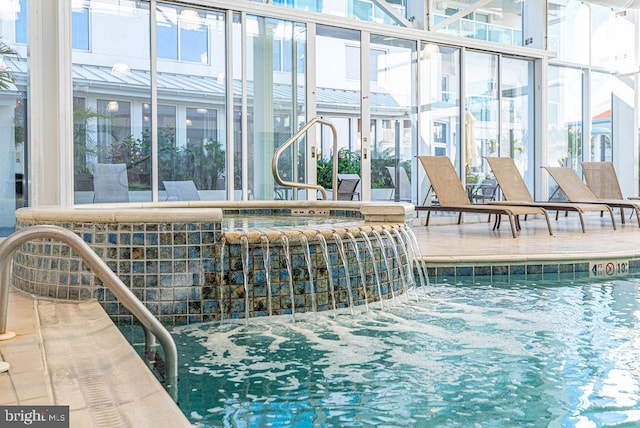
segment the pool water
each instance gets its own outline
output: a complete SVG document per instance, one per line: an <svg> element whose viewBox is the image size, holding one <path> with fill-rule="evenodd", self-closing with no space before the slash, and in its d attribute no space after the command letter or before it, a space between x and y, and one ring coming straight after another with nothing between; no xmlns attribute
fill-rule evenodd
<svg viewBox="0 0 640 428"><path fill-rule="evenodd" d="M434 283L417 297L413 293L409 302L402 296L382 309L373 308L354 315L325 313L293 323L285 317L259 322L187 325L173 328L180 360L179 406L194 424L204 427L241 426L316 426L339 427L381 426L444 427L561 427L640 426L640 278L627 278L608 282L576 281L538 283L513 280L509 283Z"/></svg>
<svg viewBox="0 0 640 428"><path fill-rule="evenodd" d="M362 220L351 218L316 216L272 215L227 215L223 217L222 226L223 231L238 230L297 230L301 228L330 229L337 226L346 227L355 227L365 225Z"/></svg>

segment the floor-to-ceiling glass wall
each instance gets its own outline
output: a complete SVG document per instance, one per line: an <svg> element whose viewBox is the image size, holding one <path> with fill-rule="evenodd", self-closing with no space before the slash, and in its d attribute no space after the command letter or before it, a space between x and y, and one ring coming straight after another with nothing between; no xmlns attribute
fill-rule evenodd
<svg viewBox="0 0 640 428"><path fill-rule="evenodd" d="M582 159L582 138L583 126L582 122L583 102L583 71L580 69L550 66L548 72L547 136L546 163L551 166L565 166L577 170ZM556 190L556 185L553 180L549 180L549 194L553 196Z"/></svg>
<svg viewBox="0 0 640 428"><path fill-rule="evenodd" d="M534 166L534 112L533 108L534 98L534 61L507 57L503 57L501 63L501 130L499 154L513 159L533 195L534 177L535 173Z"/></svg>
<svg viewBox="0 0 640 428"><path fill-rule="evenodd" d="M28 181L27 158L28 150L27 119L27 33L27 0L12 2L4 6L0 15L0 206L0 237L6 236L15 229L15 210L28 204L26 185Z"/></svg>
<svg viewBox="0 0 640 428"><path fill-rule="evenodd" d="M158 181L161 190L168 186L166 197L162 192L158 199L178 200L199 199L226 200L226 84L226 30L225 14L221 12L159 3L156 9L157 58L158 82L157 113ZM152 129L151 112L148 105L144 105L142 123L144 135L149 135ZM181 191L181 185L197 188L197 193Z"/></svg>
<svg viewBox="0 0 640 428"><path fill-rule="evenodd" d="M248 72L248 84L250 89L247 102L252 108L250 112L252 133L248 137L248 163L249 173L247 186L256 199L296 199L305 197L296 193L296 188L276 186L271 167L274 151L292 136L306 120L305 82L306 62L306 26L290 21L254 16L248 16L246 20L247 48L246 56ZM306 146L304 138L300 140L283 153L278 164L278 171L283 181L304 182L306 178Z"/></svg>
<svg viewBox="0 0 640 428"><path fill-rule="evenodd" d="M416 104L417 100L416 49L416 42L387 36L371 35L370 42L370 52L377 52L371 55L370 73L371 109L371 188L372 200L389 200L410 202L416 200L415 191L417 187L413 154L416 150Z"/></svg>
<svg viewBox="0 0 640 428"><path fill-rule="evenodd" d="M453 160L459 159L460 134L460 49L429 43L422 43L420 49L420 99L419 103L420 119L420 134L417 153L421 155L447 156ZM418 167L419 186L418 204L430 203L427 199L428 186L423 169Z"/></svg>
<svg viewBox="0 0 640 428"><path fill-rule="evenodd" d="M343 177L361 178L361 131L362 127L360 93L360 70L361 44L359 31L338 28L328 26L318 25L316 29L316 93L317 113L335 125L337 132L338 162L338 173ZM331 130L324 126L316 133L317 161L317 183L326 188L332 188L333 142ZM361 197L362 184L359 183L352 198L357 199ZM372 63L376 54L372 53Z"/></svg>
<svg viewBox="0 0 640 428"><path fill-rule="evenodd" d="M585 160L596 161L612 161L612 134L611 130L612 98L612 87L615 78L607 73L592 72L590 75L590 90L591 134L589 140L588 153L585 157Z"/></svg>
<svg viewBox="0 0 640 428"><path fill-rule="evenodd" d="M150 113L150 12L148 3L140 2L109 0L91 0L78 4L73 10L73 47L74 197L76 203L146 201L151 200L151 137L148 124L152 119ZM167 124L167 133L175 122L171 123L171 106L166 106L157 116Z"/></svg>
<svg viewBox="0 0 640 428"><path fill-rule="evenodd" d="M462 159L463 169L468 192L471 195L484 179L490 179L491 171L483 157L490 156L498 156L500 152L500 133L499 122L500 118L499 91L499 55L470 51L466 51L464 62L465 70L464 74L465 78L464 86L465 90L464 135Z"/></svg>
<svg viewBox="0 0 640 428"><path fill-rule="evenodd" d="M483 1L473 0L462 0L453 2L442 1L430 2L432 9L429 15L431 21L430 26L431 31L435 31L446 34L454 34L464 37L504 44L517 45L523 45L522 34L523 22L522 18L524 1L516 1L488 0Z"/></svg>
<svg viewBox="0 0 640 428"><path fill-rule="evenodd" d="M547 49L554 54L558 59L575 63L588 64L589 60L590 24L589 23L589 7L584 1L578 0L548 0Z"/></svg>

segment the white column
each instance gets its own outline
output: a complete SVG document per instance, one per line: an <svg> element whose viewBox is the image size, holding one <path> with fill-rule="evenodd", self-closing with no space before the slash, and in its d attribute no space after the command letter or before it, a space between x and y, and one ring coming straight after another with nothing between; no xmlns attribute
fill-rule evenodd
<svg viewBox="0 0 640 428"><path fill-rule="evenodd" d="M30 152L29 175L29 189L31 206L51 205L71 205L73 201L73 147L71 53L71 0L29 0L29 41L30 47L29 62L29 148Z"/></svg>

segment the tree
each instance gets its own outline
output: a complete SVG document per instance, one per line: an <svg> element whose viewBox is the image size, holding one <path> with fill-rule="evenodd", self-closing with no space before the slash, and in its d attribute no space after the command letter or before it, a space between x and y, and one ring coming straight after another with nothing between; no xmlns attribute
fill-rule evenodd
<svg viewBox="0 0 640 428"><path fill-rule="evenodd" d="M9 88L9 85L14 82L15 78L11 70L7 68L4 64L0 63L0 89L5 89ZM0 56L18 56L17 52L4 42L5 41L0 40Z"/></svg>

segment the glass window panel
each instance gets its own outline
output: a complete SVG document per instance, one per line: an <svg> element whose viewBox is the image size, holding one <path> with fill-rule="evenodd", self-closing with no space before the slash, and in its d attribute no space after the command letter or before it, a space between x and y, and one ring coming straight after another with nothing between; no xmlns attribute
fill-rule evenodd
<svg viewBox="0 0 640 428"><path fill-rule="evenodd" d="M468 187L475 185L490 174L490 169L482 157L487 156L498 156L500 150L498 80L498 56L477 52L468 52L465 61L465 72L466 80L465 85L466 105L464 120L464 151L465 179Z"/></svg>
<svg viewBox="0 0 640 428"><path fill-rule="evenodd" d="M207 27L202 24L202 18L198 12L193 9L183 9L181 13L180 26L180 58L182 61L201 62L206 64L208 60L208 40ZM184 18L185 14L188 18Z"/></svg>
<svg viewBox="0 0 640 428"><path fill-rule="evenodd" d="M624 73L634 71L634 67L636 56L634 46L630 41L634 39L635 27L630 13L616 13L609 7L591 5L591 65L598 66Z"/></svg>
<svg viewBox="0 0 640 428"><path fill-rule="evenodd" d="M272 4L298 9L354 19L369 22L373 22L396 26L398 24L392 16L381 8L375 2L368 0L329 1L323 0L275 0ZM393 9L395 14L401 16L406 17L406 0L390 0L386 6Z"/></svg>
<svg viewBox="0 0 640 428"><path fill-rule="evenodd" d="M583 94L582 90L583 72L578 69L573 69L564 67L550 66L548 81L548 106L547 155L547 164L553 166L566 166L578 171L579 163L582 159L582 112ZM551 178L548 183L551 196L556 189L556 185Z"/></svg>
<svg viewBox="0 0 640 428"><path fill-rule="evenodd" d="M337 145L341 158L338 163L338 172L342 174L356 174L361 177L361 142L360 63L360 32L356 31L326 26L318 26L316 45L317 112L335 125L337 129ZM332 188L333 140L330 130L324 126L316 133L317 161L317 179L319 184L328 189ZM345 61L335 61L336 52L343 52ZM355 190L361 194L361 185Z"/></svg>
<svg viewBox="0 0 640 428"><path fill-rule="evenodd" d="M26 20L21 22L19 17L26 14L27 2L16 2L5 6L5 13L0 14L0 27L7 36L0 38L3 53L0 57L0 88L1 97L0 108L0 237L5 237L14 231L16 222L15 215L15 210L28 205L28 194L27 190L28 176L28 122L27 118L28 74L27 57L23 56L25 49L16 45L17 40L13 38L13 29L17 30L16 39L21 35L19 25L26 24ZM27 42L25 37L22 42Z"/></svg>
<svg viewBox="0 0 640 428"><path fill-rule="evenodd" d="M144 132L143 121L141 117L142 105L150 103L149 70L149 16L148 3L118 0L87 0L84 5L89 12L88 20L95 32L105 28L118 28L107 38L96 38L92 41L90 57L84 52L73 51L74 125L74 203L92 203L95 199L95 182L101 178L95 176L95 164L100 163L124 163L127 170L125 185L129 188L121 201L151 201L151 140L148 132Z"/></svg>
<svg viewBox="0 0 640 428"><path fill-rule="evenodd" d="M26 44L28 36L28 28L27 24L28 20L28 0L19 0L19 10L16 16L15 24L16 38L16 42Z"/></svg>
<svg viewBox="0 0 640 428"><path fill-rule="evenodd" d="M179 30L179 57L177 62L158 62L159 93L158 98L158 172L159 190L164 191L163 181L192 181L197 190L199 198L205 200L223 200L227 198L225 187L226 165L226 26L224 13L205 9L164 5L158 6L169 22L177 18ZM171 198L187 198L186 193ZM161 192L159 200L167 195Z"/></svg>
<svg viewBox="0 0 640 428"><path fill-rule="evenodd" d="M158 58L177 60L178 58L178 37L177 12L174 7L158 6L156 15L157 23L156 40L157 38L157 54Z"/></svg>
<svg viewBox="0 0 640 428"><path fill-rule="evenodd" d="M524 1L507 1L497 0L482 2L481 7L476 7L477 0L463 0L456 2L456 7L451 7L449 2L440 1L432 3L433 9L431 16L432 21L431 25L435 26L461 11L469 10L469 13L450 22L445 26L436 30L439 32L482 40L487 40L498 43L521 46L523 44L522 37L523 7Z"/></svg>
<svg viewBox="0 0 640 428"><path fill-rule="evenodd" d="M415 175L416 165L412 156L416 145L415 139L416 120L415 111L417 78L415 65L416 51L416 44L412 41L384 36L371 35L371 52L378 52L370 57L377 61L371 66L371 114L373 131L371 142L371 186L372 200L415 201Z"/></svg>
<svg viewBox="0 0 640 428"><path fill-rule="evenodd" d="M503 58L501 70L501 89L502 93L501 106L502 115L500 156L507 156L513 159L533 195L534 177L535 173L533 156L534 150L534 138L533 133L534 129L533 98L534 89L533 82L534 65L532 61L512 58Z"/></svg>
<svg viewBox="0 0 640 428"><path fill-rule="evenodd" d="M244 187L245 182L244 177L248 168L246 149L243 145L243 137L250 133L243 127L243 111L240 101L242 98L242 65L241 60L244 56L241 37L242 33L241 15L236 12L233 16L232 32L233 30L233 50L234 54L233 73L233 79L234 83L233 88L234 103L233 132L233 164L229 165L229 169L225 179L233 176L233 180L227 179L228 185L233 188L232 199L236 200L253 199L253 190ZM250 122L247 117L246 123Z"/></svg>
<svg viewBox="0 0 640 428"><path fill-rule="evenodd" d="M589 159L592 161L612 161L613 146L612 143L612 124L611 120L612 116L612 95L615 78L608 74L592 72L591 77L590 107L591 111L591 136L589 140Z"/></svg>
<svg viewBox="0 0 640 428"><path fill-rule="evenodd" d="M300 51L297 46L306 44L306 26L289 21L252 16L247 16L247 34L248 80L253 89L248 98L248 105L254 108L249 111L248 148L247 159L249 183L247 185L256 199L299 199L298 191L289 187L276 186L271 166L273 155L279 146L288 140L306 120L305 103L305 80L304 73L284 70L284 63L292 64L300 59L296 57ZM305 139L301 138L282 154L277 165L279 176L285 181L304 182L306 175L306 146ZM276 71L274 49L276 40L290 43L290 48L281 50L278 57L283 58L281 71ZM290 57L285 61L284 56Z"/></svg>
<svg viewBox="0 0 640 428"><path fill-rule="evenodd" d="M548 50L555 53L559 59L572 62L588 64L589 60L589 43L590 37L589 12L589 8L583 1L577 0L567 0L569 1L557 2L552 1L548 2ZM576 35L582 35L577 38Z"/></svg>
<svg viewBox="0 0 640 428"><path fill-rule="evenodd" d="M73 49L85 50L89 50L89 9L85 7L80 7L82 8L72 10L72 45Z"/></svg>

